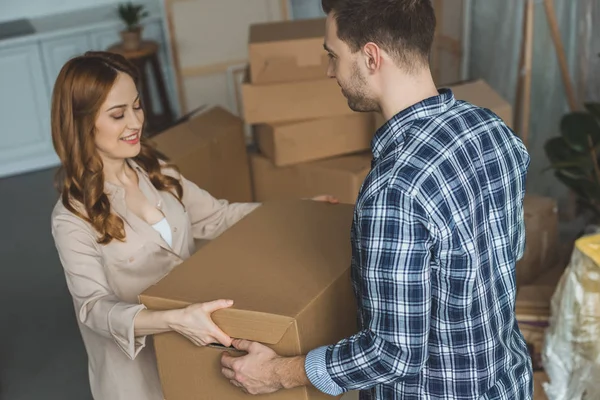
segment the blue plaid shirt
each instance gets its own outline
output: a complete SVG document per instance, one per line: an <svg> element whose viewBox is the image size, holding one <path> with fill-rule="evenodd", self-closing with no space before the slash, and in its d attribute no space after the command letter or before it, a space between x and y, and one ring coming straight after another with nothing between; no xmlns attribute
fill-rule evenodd
<svg viewBox="0 0 600 400"><path fill-rule="evenodd" d="M359 309L360 332L334 345L317 349L308 354L305 366L310 380L321 391L335 396L349 390L362 390L361 399L531 399L533 389L531 364L526 345L515 320L515 263L523 255L525 239L523 201L529 157L523 144L505 124L492 112L455 99L450 90L442 90L439 95L425 100L399 113L377 131L372 143L373 166L361 189L356 206L352 231L352 278Z"/></svg>

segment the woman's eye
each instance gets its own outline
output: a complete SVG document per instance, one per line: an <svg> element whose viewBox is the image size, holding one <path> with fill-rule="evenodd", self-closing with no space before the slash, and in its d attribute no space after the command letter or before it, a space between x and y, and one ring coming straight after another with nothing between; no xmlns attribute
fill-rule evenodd
<svg viewBox="0 0 600 400"><path fill-rule="evenodd" d="M121 115L113 115L112 117L117 120L121 119L125 116L123 114Z"/></svg>

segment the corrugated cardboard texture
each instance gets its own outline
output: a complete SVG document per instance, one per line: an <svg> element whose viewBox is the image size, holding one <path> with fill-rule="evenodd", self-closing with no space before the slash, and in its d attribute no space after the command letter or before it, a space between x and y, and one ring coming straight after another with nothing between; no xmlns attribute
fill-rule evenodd
<svg viewBox="0 0 600 400"><path fill-rule="evenodd" d="M499 116L504 121L507 126L512 127L513 118L512 111L512 106L496 92L483 80L477 80L477 81L451 86L449 87L453 92L456 99L463 100L480 107L489 109Z"/></svg>
<svg viewBox="0 0 600 400"><path fill-rule="evenodd" d="M159 150L168 157L170 161L177 165L184 176L215 197L225 199L234 202L247 202L252 201L251 183L242 120L219 107L215 107L152 138Z"/></svg>
<svg viewBox="0 0 600 400"><path fill-rule="evenodd" d="M140 296L140 300L150 309L167 309L222 298L235 299L235 307L213 313L213 319L228 335L264 342L283 355L296 355L310 350L309 346L317 346L335 342L356 332L356 308L349 275L351 251L350 244L350 228L354 207L347 205L333 205L310 201L266 203L215 240L206 245L157 284L151 287ZM177 333L155 335L155 348L165 397L170 400L195 399L246 399L247 397L220 375L219 359L222 349L196 347ZM301 399L328 399L320 392L300 388L292 391L283 391L274 396L259 396L254 398Z"/></svg>
<svg viewBox="0 0 600 400"><path fill-rule="evenodd" d="M266 156L277 166L285 166L359 152L370 149L370 144L374 131L374 113L356 113L352 115L312 120L283 124L262 124L255 127L256 138L258 146L262 154Z"/></svg>
<svg viewBox="0 0 600 400"><path fill-rule="evenodd" d="M499 116L503 120L507 126L511 127L513 121L512 110L512 106L496 92L483 80L477 80L477 81L448 86L453 92L456 99L466 101L476 106L489 109ZM376 114L375 124L378 129L386 122L381 114Z"/></svg>
<svg viewBox="0 0 600 400"><path fill-rule="evenodd" d="M253 84L318 79L326 78L328 59L323 49L323 44L325 28L325 19L300 20L260 24L251 26L250 31L249 56L251 79Z"/></svg>
<svg viewBox="0 0 600 400"><path fill-rule="evenodd" d="M351 204L355 203L361 186L370 169L370 165L372 157L370 153L346 156L285 167L277 167L265 157L257 154L250 154L255 197L257 201L306 198L324 194L330 194L337 197L341 202Z"/></svg>
<svg viewBox="0 0 600 400"><path fill-rule="evenodd" d="M516 269L517 286L525 285L531 283L544 271L549 269L555 265L558 245L558 211L555 199L531 195L526 195L524 201L524 211L526 234L526 243L525 252L522 259L517 262Z"/></svg>
<svg viewBox="0 0 600 400"><path fill-rule="evenodd" d="M261 123L293 122L302 120L313 119L353 114L354 113L348 106L347 101L335 79L316 80L280 83L264 85L257 85L246 83L242 85L242 89L244 116L245 121L250 124Z"/></svg>

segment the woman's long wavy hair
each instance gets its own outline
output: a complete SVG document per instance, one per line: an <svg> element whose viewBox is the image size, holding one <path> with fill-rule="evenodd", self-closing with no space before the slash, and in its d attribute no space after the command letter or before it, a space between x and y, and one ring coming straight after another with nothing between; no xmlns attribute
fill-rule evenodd
<svg viewBox="0 0 600 400"><path fill-rule="evenodd" d="M126 73L138 84L138 73L135 67L122 56L105 52L88 52L83 55L69 60L60 71L53 90L51 113L51 125L53 144L62 164L56 177L57 188L61 194L62 202L67 209L92 225L98 235L98 244L108 244L114 239L125 242L125 232L123 219L111 212L111 205L104 186L103 163L95 145L95 123L100 109L120 73ZM175 178L162 174L158 152L141 136L141 151L133 160L147 172L153 185L159 190L171 192L180 202L184 192L181 183Z"/></svg>

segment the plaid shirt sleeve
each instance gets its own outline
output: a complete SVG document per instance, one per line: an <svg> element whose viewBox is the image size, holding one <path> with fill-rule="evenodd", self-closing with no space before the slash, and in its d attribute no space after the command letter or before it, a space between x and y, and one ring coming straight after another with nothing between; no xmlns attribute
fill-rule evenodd
<svg viewBox="0 0 600 400"><path fill-rule="evenodd" d="M372 317L370 321L363 321L366 329L334 345L318 349L308 354L305 366L309 379L320 390L332 395L337 395L344 391L369 388L379 384L397 381L419 374L427 360L428 334L430 327L431 299L430 267L432 240L431 230L425 211L412 196L395 187L387 187L369 199L358 208L355 224L357 248L355 261L364 283L359 290L364 292L363 301L367 300Z"/></svg>

